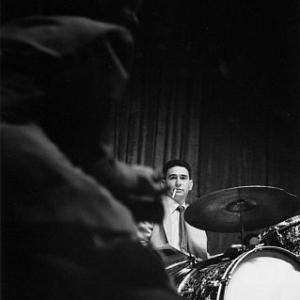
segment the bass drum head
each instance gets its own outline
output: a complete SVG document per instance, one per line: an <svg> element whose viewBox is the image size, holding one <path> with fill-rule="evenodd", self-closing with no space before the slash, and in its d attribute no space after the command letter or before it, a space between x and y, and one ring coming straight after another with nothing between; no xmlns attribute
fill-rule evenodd
<svg viewBox="0 0 300 300"><path fill-rule="evenodd" d="M230 270L224 274L224 278L228 279L227 285L223 287L220 299L229 300L254 300L293 300L300 299L300 269L299 262L295 256L286 250L276 247L267 247L258 247L240 256L232 266Z"/></svg>

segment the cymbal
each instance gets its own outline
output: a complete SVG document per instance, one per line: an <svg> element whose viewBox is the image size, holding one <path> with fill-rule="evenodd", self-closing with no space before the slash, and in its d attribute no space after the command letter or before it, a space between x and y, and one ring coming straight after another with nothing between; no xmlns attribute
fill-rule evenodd
<svg viewBox="0 0 300 300"><path fill-rule="evenodd" d="M254 230L274 225L292 216L296 215L299 210L300 202L297 196L291 194L279 188L268 186L251 185L253 186L242 186L225 189L210 193L203 196L189 206L185 212L185 220L191 225L197 228L217 232L237 232L241 230Z"/></svg>

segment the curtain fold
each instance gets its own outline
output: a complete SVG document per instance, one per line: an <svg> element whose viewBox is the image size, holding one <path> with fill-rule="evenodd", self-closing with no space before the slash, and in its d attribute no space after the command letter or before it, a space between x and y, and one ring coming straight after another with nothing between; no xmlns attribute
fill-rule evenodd
<svg viewBox="0 0 300 300"><path fill-rule="evenodd" d="M197 200L204 194L226 188L243 185L272 185L283 188L294 194L300 195L299 174L299 119L283 118L272 110L272 100L255 88L232 81L223 78L217 68L207 69L203 63L183 54L172 56L149 53L138 60L133 71L131 83L122 102L113 108L114 128L114 153L117 158L128 163L137 163L161 169L164 162L170 159L180 158L188 161L192 167L194 187L189 199L190 203ZM222 252L232 244L240 242L238 233L209 233L209 250L211 254Z"/></svg>

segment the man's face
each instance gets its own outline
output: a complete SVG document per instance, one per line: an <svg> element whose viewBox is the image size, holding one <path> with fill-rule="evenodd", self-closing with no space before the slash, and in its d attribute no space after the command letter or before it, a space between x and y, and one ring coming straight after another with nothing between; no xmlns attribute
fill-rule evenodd
<svg viewBox="0 0 300 300"><path fill-rule="evenodd" d="M168 169L166 176L165 182L168 188L169 188L168 193L168 194L171 198L173 194L175 189L176 189L175 200L179 203L184 203L190 190L192 190L193 182L189 177L189 175L188 171L185 167L179 166L175 166Z"/></svg>

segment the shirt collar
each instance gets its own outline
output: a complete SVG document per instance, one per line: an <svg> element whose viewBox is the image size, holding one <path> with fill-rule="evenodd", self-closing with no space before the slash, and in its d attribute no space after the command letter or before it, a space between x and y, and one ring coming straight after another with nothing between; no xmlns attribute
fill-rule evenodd
<svg viewBox="0 0 300 300"><path fill-rule="evenodd" d="M177 208L180 204L178 204L175 200L168 196L165 196L164 200L165 212L166 214L170 215L175 212ZM188 206L187 203L183 203L182 206L184 206L186 208Z"/></svg>

